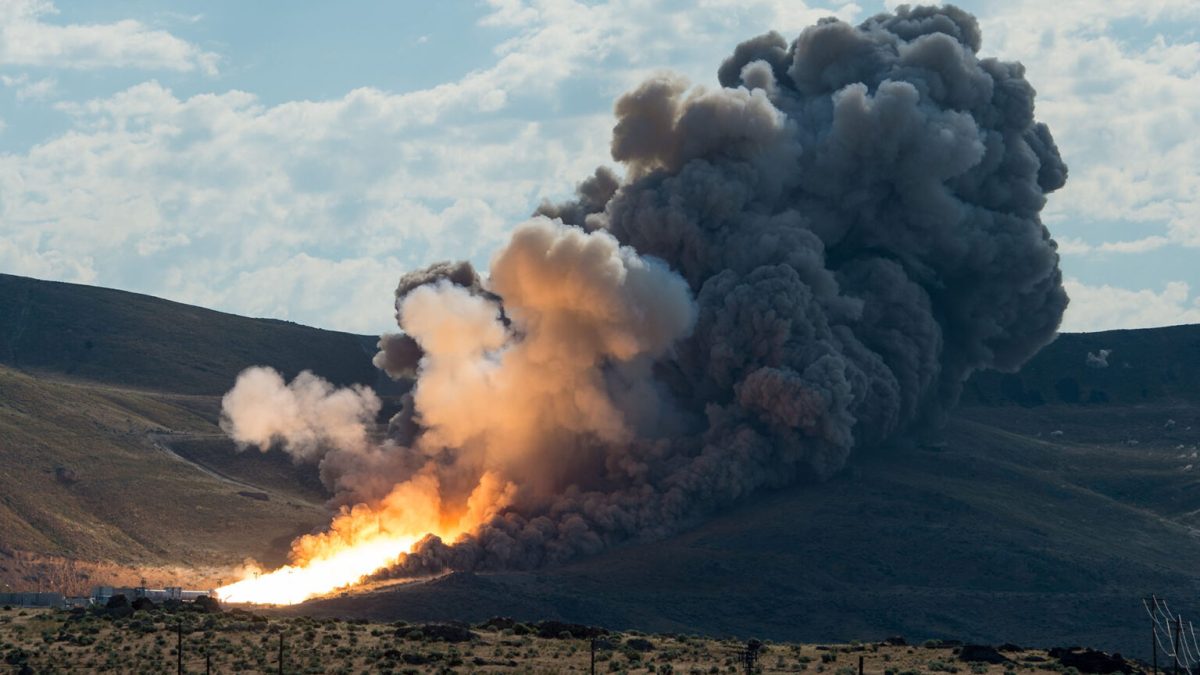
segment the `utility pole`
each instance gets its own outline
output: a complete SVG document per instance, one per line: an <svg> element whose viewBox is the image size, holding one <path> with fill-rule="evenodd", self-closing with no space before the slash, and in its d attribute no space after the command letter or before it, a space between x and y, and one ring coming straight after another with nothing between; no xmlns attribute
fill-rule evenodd
<svg viewBox="0 0 1200 675"><path fill-rule="evenodd" d="M864 675L864 656L859 654L858 661L858 675Z"/></svg>
<svg viewBox="0 0 1200 675"><path fill-rule="evenodd" d="M745 649L741 653L746 675L753 675L759 649L763 645L757 640L751 640L747 642Z"/></svg>
<svg viewBox="0 0 1200 675"><path fill-rule="evenodd" d="M1174 675L1178 675L1180 640L1181 626L1182 619L1181 615L1178 615L1175 621L1173 657L1174 664L1173 667L1173 671Z"/></svg>
<svg viewBox="0 0 1200 675"><path fill-rule="evenodd" d="M1151 619L1151 624L1152 660L1153 675L1157 675L1157 640L1156 621L1152 612ZM1158 608L1158 604L1156 596L1151 596L1151 600L1153 608L1153 612L1157 612Z"/></svg>
<svg viewBox="0 0 1200 675"><path fill-rule="evenodd" d="M590 640L590 671L591 675L595 675L596 671L596 638L592 637Z"/></svg>
<svg viewBox="0 0 1200 675"><path fill-rule="evenodd" d="M208 646L206 646L205 653L205 671L206 675L211 675L211 654L210 650Z"/></svg>
<svg viewBox="0 0 1200 675"><path fill-rule="evenodd" d="M177 674L182 675L183 671L183 644L182 619L180 619L177 625Z"/></svg>
<svg viewBox="0 0 1200 675"><path fill-rule="evenodd" d="M278 662L278 675L283 675L284 671L284 637L282 628L279 633Z"/></svg>

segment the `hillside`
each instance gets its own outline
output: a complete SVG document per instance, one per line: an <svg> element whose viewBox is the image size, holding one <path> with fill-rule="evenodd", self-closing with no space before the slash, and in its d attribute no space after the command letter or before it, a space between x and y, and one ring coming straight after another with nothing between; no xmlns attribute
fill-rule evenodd
<svg viewBox="0 0 1200 675"><path fill-rule="evenodd" d="M185 396L164 395L95 384L40 379L0 366L0 582L27 587L29 570L16 568L12 559L20 553L36 554L35 561L50 556L144 567L182 565L199 568L228 565L249 557L281 561L292 537L326 522L321 494L285 477L296 470L284 459L243 456L241 470L222 476L184 460L167 449L174 438L211 437L219 433L212 418L196 412L208 403ZM222 440L233 457L232 445Z"/></svg>
<svg viewBox="0 0 1200 675"><path fill-rule="evenodd" d="M829 482L760 496L666 541L634 543L559 568L527 572L462 574L317 601L277 612L415 620L513 615L525 619L558 618L613 627L814 641L882 638L888 634L1044 645L1082 643L1144 654L1140 594L1158 592L1195 617L1200 586L1200 457L1200 325L1062 336L1016 374L981 373L972 378L946 432L946 446L860 452L849 469ZM250 556L269 563L283 560L291 536L325 524L324 495L311 467L295 467L280 453L236 453L216 425L220 397L243 367L264 362L290 374L306 367L339 382L380 382L369 361L374 339L224 314L132 294L0 275L0 582L27 585L31 579L23 554L120 563L136 570L181 565L198 576Z"/></svg>
<svg viewBox="0 0 1200 675"><path fill-rule="evenodd" d="M452 618L474 621L499 613L522 619L546 617L635 629L792 640L873 640L899 633L915 639L947 638L996 643L1007 641L1043 646L1085 644L1141 655L1146 649L1140 596L1152 592L1176 598L1176 609L1196 615L1200 542L1195 529L1200 485L1189 465L1200 428L1200 416L1193 410L1125 410L1115 423L1061 409L1045 411L1050 425L1015 408L1012 416L990 420L992 409L973 410L951 423L946 449L879 452L861 458L854 468L828 483L766 495L667 541L632 544L561 568L528 572L457 574L429 582L395 586L365 594L314 601L280 612L413 620ZM1102 429L1137 427L1142 443L1131 447ZM1058 425L1091 433L1088 437L1048 436ZM1166 413L1179 420L1178 432L1161 428ZM1189 442L1186 459L1174 448L1186 437Z"/></svg>
<svg viewBox="0 0 1200 675"><path fill-rule="evenodd" d="M981 372L970 379L964 389L963 403L990 405L1016 404L1030 407L1052 403L1079 404L1137 404L1169 400L1200 401L1200 324L1150 329L1118 330L1080 334L1064 334L1040 352L1017 373Z"/></svg>
<svg viewBox="0 0 1200 675"><path fill-rule="evenodd" d="M375 338L320 330L279 321L245 318L122 291L0 275L0 581L20 588L38 584L40 576L57 576L64 560L127 565L146 573L179 565L198 572L173 581L193 581L211 567L223 570L249 556L270 564L283 561L292 538L326 523L325 496L311 467L298 468L280 453L236 453L217 425L221 397L245 366L267 364L290 376L306 368L342 384L357 382L379 386L379 372L369 364Z"/></svg>
<svg viewBox="0 0 1200 675"><path fill-rule="evenodd" d="M87 380L178 393L220 395L229 389L239 371L249 365L269 365L290 377L307 368L336 383L382 384L378 372L371 364L376 338L322 330L271 319L251 319L129 292L0 274L0 364L27 370L56 373Z"/></svg>

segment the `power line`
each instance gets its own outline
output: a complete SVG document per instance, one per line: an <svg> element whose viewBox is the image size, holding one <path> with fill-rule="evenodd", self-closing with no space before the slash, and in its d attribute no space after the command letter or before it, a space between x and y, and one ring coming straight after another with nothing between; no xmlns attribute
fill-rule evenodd
<svg viewBox="0 0 1200 675"><path fill-rule="evenodd" d="M1181 671L1187 675L1191 675L1200 668L1200 643L1197 639L1194 625L1189 621L1185 623L1183 616L1172 612L1167 601L1152 595L1149 599L1143 599L1143 604L1152 622L1153 645L1156 649L1154 658L1157 662L1157 649L1161 649L1166 657L1171 657L1173 672L1177 675Z"/></svg>

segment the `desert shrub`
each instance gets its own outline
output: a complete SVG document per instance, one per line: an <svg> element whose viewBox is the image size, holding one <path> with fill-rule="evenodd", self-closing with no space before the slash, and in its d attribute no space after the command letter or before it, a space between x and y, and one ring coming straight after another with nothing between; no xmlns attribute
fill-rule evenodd
<svg viewBox="0 0 1200 675"><path fill-rule="evenodd" d="M651 641L641 637L632 637L625 640L624 645L629 648L637 652L646 652L655 650L655 646Z"/></svg>
<svg viewBox="0 0 1200 675"><path fill-rule="evenodd" d="M192 604L193 608L198 611L215 614L216 613L221 613L222 609L218 600L207 595L196 597Z"/></svg>
<svg viewBox="0 0 1200 675"><path fill-rule="evenodd" d="M537 623L537 633L539 637L551 639L560 638L563 633L567 633L569 638L581 639L598 637L602 635L606 635L608 631L602 628L573 623L549 620Z"/></svg>
<svg viewBox="0 0 1200 675"><path fill-rule="evenodd" d="M130 606L136 611L148 611L156 609L157 605L150 598L144 597L140 597L134 599Z"/></svg>
<svg viewBox="0 0 1200 675"><path fill-rule="evenodd" d="M463 626L454 624L424 624L419 630L430 639L454 643L467 642L471 641L479 637L467 628Z"/></svg>
<svg viewBox="0 0 1200 675"><path fill-rule="evenodd" d="M492 617L477 626L481 629L501 631L505 629L511 629L518 623L513 619L509 617L498 617Z"/></svg>
<svg viewBox="0 0 1200 675"><path fill-rule="evenodd" d="M954 665L948 664L940 660L932 660L928 662L927 667L931 672L938 672L955 673L959 672L959 668Z"/></svg>

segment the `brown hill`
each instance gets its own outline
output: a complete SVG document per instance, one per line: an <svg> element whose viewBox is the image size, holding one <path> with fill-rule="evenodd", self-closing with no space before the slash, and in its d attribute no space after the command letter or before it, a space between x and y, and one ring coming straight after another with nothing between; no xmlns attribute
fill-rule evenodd
<svg viewBox="0 0 1200 675"><path fill-rule="evenodd" d="M220 395L229 389L238 372L249 365L268 365L290 377L307 368L336 383L380 384L379 372L371 364L376 338L312 328L278 320L247 318L128 292L0 274L0 364L35 372L51 372L86 380L177 393Z"/></svg>
<svg viewBox="0 0 1200 675"><path fill-rule="evenodd" d="M1017 407L996 418L994 409L967 409L949 425L946 448L882 451L862 456L852 469L827 483L765 495L667 541L635 543L560 568L526 572L464 574L306 603L284 612L407 620L458 619L474 621L499 613L522 619L549 618L643 630L822 641L879 639L898 633L913 639L948 638L997 644L1006 641L1045 646L1087 644L1139 655L1148 651L1141 597L1152 592L1176 598L1177 609L1195 614L1200 554L1200 482L1189 466L1200 429L1200 414L1194 409L1133 408L1118 411L1046 406L1036 415ZM1136 430L1139 445L1126 444L1129 430ZM1164 429L1164 419L1177 419L1177 427Z"/></svg>
<svg viewBox="0 0 1200 675"><path fill-rule="evenodd" d="M1200 326L1062 336L1017 374L981 373L969 381L942 448L883 449L860 453L849 470L831 481L758 497L666 541L631 543L591 559L535 572L465 574L314 602L287 611L409 619L484 618L493 615L560 619L622 627L798 640L868 639L891 634L1047 645L1079 642L1142 654L1146 633L1138 598L1149 591L1164 594L1195 616L1200 554L1200 416ZM132 294L0 275L0 364L0 439L0 545L0 576L5 575L4 549L134 564L217 564L251 556L279 560L291 535L323 524L322 495L311 471L295 467L279 454L235 453L215 426L220 396L243 366L266 363L290 374L307 367L340 383L379 381L368 361L374 339L213 312Z"/></svg>

